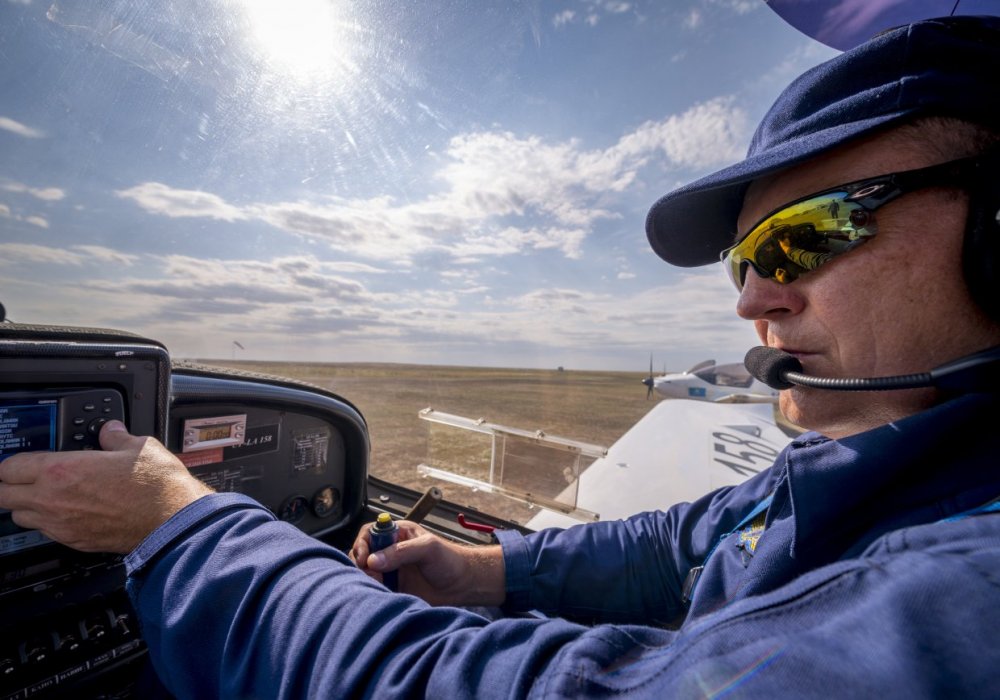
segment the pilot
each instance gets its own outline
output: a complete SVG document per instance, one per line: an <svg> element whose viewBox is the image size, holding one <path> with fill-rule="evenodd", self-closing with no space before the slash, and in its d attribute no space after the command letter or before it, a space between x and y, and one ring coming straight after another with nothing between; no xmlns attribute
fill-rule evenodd
<svg viewBox="0 0 1000 700"><path fill-rule="evenodd" d="M804 271L813 270L829 261L833 254L827 251L811 250L801 246L804 240L821 245L824 237L816 233L810 225L811 236L798 231L793 232L789 227L784 228L780 234L775 234L779 245L788 260ZM774 275L779 282L786 283L791 282L782 272L782 276Z"/></svg>
<svg viewBox="0 0 1000 700"><path fill-rule="evenodd" d="M809 429L756 478L663 511L525 536L500 531L497 545L470 547L447 542L411 524L398 544L372 556L362 535L351 548L360 571L347 556L306 536L240 494L212 494L155 440L131 436L113 422L100 435L105 452L17 454L0 464L0 507L12 509L17 522L81 549L126 553L128 585L155 666L178 697L528 696L995 697L1000 680L998 583L1000 579L1000 478L992 435L999 409L995 388L947 394L935 389L844 393L796 386L781 393L780 408L789 419ZM926 20L892 30L807 72L785 90L759 127L745 160L662 197L648 214L647 233L655 252L674 265L702 265L723 257L740 293L736 313L754 323L762 343L794 355L808 374L838 377L912 374L1000 344L1000 315L994 272L1000 257L1000 70L1000 20L979 18ZM869 211L878 231L863 243L783 283L755 265L753 233L790 203L815 194L836 203L844 220L861 205L844 197L844 183L885 194ZM390 593L372 578L398 566L403 594ZM509 614L494 621L472 610L443 605L502 606Z"/></svg>

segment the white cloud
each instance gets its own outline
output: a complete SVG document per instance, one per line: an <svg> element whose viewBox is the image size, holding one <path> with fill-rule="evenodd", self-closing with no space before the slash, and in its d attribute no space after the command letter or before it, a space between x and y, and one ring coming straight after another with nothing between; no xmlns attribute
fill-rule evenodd
<svg viewBox="0 0 1000 700"><path fill-rule="evenodd" d="M38 215L24 215L12 212L9 206L0 203L0 217L27 223L40 228L49 229L49 222L45 217Z"/></svg>
<svg viewBox="0 0 1000 700"><path fill-rule="evenodd" d="M457 294L464 295L481 295L491 290L491 288L487 286L478 286L474 287L470 287L462 288L455 290Z"/></svg>
<svg viewBox="0 0 1000 700"><path fill-rule="evenodd" d="M561 348L585 346L598 353L604 347L615 353L634 351L645 354L654 349L658 355L684 356L686 362L709 347L731 358L740 357L756 341L752 324L737 317L734 311L736 295L724 275L715 269L682 274L673 282L633 294L599 293L587 288L549 287L507 297L491 296L475 307L458 308L456 314L422 315L419 323L424 332L453 333L471 343L494 344L499 337L509 342L548 348L549 354Z"/></svg>
<svg viewBox="0 0 1000 700"><path fill-rule="evenodd" d="M512 300L516 306L534 311L549 310L571 306L586 301L592 301L598 297L591 293L587 293L572 289L558 288L543 288L534 290Z"/></svg>
<svg viewBox="0 0 1000 700"><path fill-rule="evenodd" d="M592 206L593 196L606 190L620 191L633 175L624 171L631 164L615 156L614 152L582 151L575 141L548 144L538 137L521 138L509 132L486 132L469 134L453 138L448 149L450 160L438 176L449 185L447 203L475 217L523 216L530 211L540 213L563 225L590 227L597 219L613 217L611 212Z"/></svg>
<svg viewBox="0 0 1000 700"><path fill-rule="evenodd" d="M376 274L385 274L391 271L385 268L380 268L361 263L353 262L334 262L332 263L325 263L325 267L333 271L347 273Z"/></svg>
<svg viewBox="0 0 1000 700"><path fill-rule="evenodd" d="M730 9L740 16L756 10L764 4L756 0L705 0L708 4L720 6ZM863 3L869 3L869 0L859 0ZM895 0L898 2L904 1L902 0Z"/></svg>
<svg viewBox="0 0 1000 700"><path fill-rule="evenodd" d="M13 182L0 185L0 189L11 192L18 193L26 193L44 201L59 201L65 198L66 194L64 190L55 187L41 188L34 188L18 182Z"/></svg>
<svg viewBox="0 0 1000 700"><path fill-rule="evenodd" d="M131 199L148 211L174 218L189 217L205 217L229 221L233 221L246 218L245 214L216 195L202 191L177 189L158 182L147 182L125 190L116 191L116 195L125 199Z"/></svg>
<svg viewBox="0 0 1000 700"><path fill-rule="evenodd" d="M564 9L552 17L553 25L557 28L580 21L589 26L594 27L600 23L603 17L627 13L633 9L633 3L622 0L584 0L581 4L583 8L581 14L571 9Z"/></svg>
<svg viewBox="0 0 1000 700"><path fill-rule="evenodd" d="M702 13L696 8L691 8L687 15L683 21L683 26L688 29L696 29L702 24Z"/></svg>
<svg viewBox="0 0 1000 700"><path fill-rule="evenodd" d="M566 9L559 13L553 17L553 23L556 28L572 22L575 16L575 11Z"/></svg>
<svg viewBox="0 0 1000 700"><path fill-rule="evenodd" d="M45 133L37 129L33 128L7 117L0 116L0 128L25 138L43 138Z"/></svg>
<svg viewBox="0 0 1000 700"><path fill-rule="evenodd" d="M698 169L708 168L733 161L742 157L749 133L747 114L729 97L721 97L693 106L681 115L674 115L662 121L644 123L634 132L621 140L616 148L627 154L645 155L656 149L662 150L672 165Z"/></svg>
<svg viewBox="0 0 1000 700"><path fill-rule="evenodd" d="M78 245L72 247L72 250L78 251L84 256L99 263L110 263L125 266L132 266L139 260L138 256L122 253L107 247L92 245Z"/></svg>
<svg viewBox="0 0 1000 700"><path fill-rule="evenodd" d="M28 262L51 264L79 266L84 262L84 257L76 253L52 247L32 244L10 243L0 244L0 265L21 265Z"/></svg>
<svg viewBox="0 0 1000 700"><path fill-rule="evenodd" d="M484 257L517 253L527 249L534 250L559 249L567 258L576 259L581 257L581 245L587 233L580 229L561 229L557 228L539 229L532 228L526 230L510 227L484 236L469 236L463 241L451 247L451 252L461 260L468 261L478 260Z"/></svg>
<svg viewBox="0 0 1000 700"><path fill-rule="evenodd" d="M547 356L575 347L589 347L597 356L655 352L694 362L709 347L736 357L755 342L751 324L738 319L733 310L737 295L718 268L669 276L670 282L635 293L623 293L622 285L606 293L581 280L577 286L559 285L509 293L474 276L485 272L444 274L445 282L437 287L418 286L396 291L374 289L341 273L338 262L325 262L307 254L266 261L201 259L185 256L133 256L97 246L77 246L67 251L29 244L0 244L0 265L40 264L81 267L82 279L42 269L36 277L83 294L95 308L114 309L113 318L96 314L89 322L132 329L168 341L177 356L194 356L212 347L217 357L228 350L233 336L254 347L255 357L279 359L287 354L289 342L301 345L302 357L330 360L329 352L314 351L310 338L336 342L337 358L359 360L371 356L379 342L403 343L415 352L431 352L442 343L453 345L459 338L462 347L542 347ZM97 278L86 274L85 265L121 266L119 274ZM630 273L619 268L620 278L628 279Z"/></svg>
<svg viewBox="0 0 1000 700"><path fill-rule="evenodd" d="M115 275L83 283L88 293L128 300L144 313L139 325L147 328L151 319L183 326L196 318L200 327L208 325L222 329L266 328L268 334L281 335L295 326L294 334L321 333L336 319L339 327L356 326L358 317L377 318L378 299L361 283L333 272L328 266L312 257L282 258L271 261L202 259L179 255L163 256L143 256L141 260L126 256L121 260L137 270L132 276ZM114 257L114 251L87 251L99 255ZM310 323L320 324L308 332Z"/></svg>
<svg viewBox="0 0 1000 700"><path fill-rule="evenodd" d="M240 208L209 192L175 189L162 183L148 182L116 193L152 213L173 217L205 217L229 221L257 219L285 231L363 258L409 265L419 253L443 252L465 261L540 250L554 250L571 259L581 258L584 241L598 221L618 218L622 215L602 205L608 193L622 192L634 183L641 168L654 161L685 169L706 168L737 159L746 140L746 117L731 98L717 98L657 122L646 122L608 148L584 150L577 140L551 143L537 136L520 136L508 131L484 131L456 135L438 157L442 163L434 177L441 189L420 200L401 203L388 196L359 199L336 198L248 204Z"/></svg>
<svg viewBox="0 0 1000 700"><path fill-rule="evenodd" d="M388 260L407 258L432 247L434 228L447 222L421 221L420 212L413 206L395 206L389 198L376 198L368 200L336 200L328 204L320 204L305 202L288 202L266 205L257 205L247 209L248 213L280 229L323 241L335 249L370 258Z"/></svg>

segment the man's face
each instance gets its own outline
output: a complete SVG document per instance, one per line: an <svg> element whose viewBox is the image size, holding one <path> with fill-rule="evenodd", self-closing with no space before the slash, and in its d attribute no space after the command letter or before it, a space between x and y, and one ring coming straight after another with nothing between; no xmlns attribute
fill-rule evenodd
<svg viewBox="0 0 1000 700"><path fill-rule="evenodd" d="M962 277L961 254L967 199L955 190L936 188L909 193L875 212L878 234L871 240L785 286L749 270L736 310L740 316L753 320L762 342L797 356L807 374L834 377L867 377L925 372L944 362L1000 343L1000 325L988 319L972 302ZM751 185L737 224L742 235L768 213L800 197L834 186L868 177L935 164L943 159L923 152L913 141L897 132L889 132L834 151ZM835 438L853 434L920 411L937 401L934 389L884 392L848 392L796 387L781 393L780 408L791 421Z"/></svg>

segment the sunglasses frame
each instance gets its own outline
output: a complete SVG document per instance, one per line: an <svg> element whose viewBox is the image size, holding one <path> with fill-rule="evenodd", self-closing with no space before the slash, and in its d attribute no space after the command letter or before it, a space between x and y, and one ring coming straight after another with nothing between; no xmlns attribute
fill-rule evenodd
<svg viewBox="0 0 1000 700"><path fill-rule="evenodd" d="M879 175L824 189L789 202L775 209L760 219L734 244L720 253L720 257L738 291L742 291L747 266L751 268L761 277L786 284L850 250L875 236L875 232L861 236L847 249L829 254L829 258L812 268L796 274L794 279L784 280L760 268L752 255L740 258L738 270L733 263L733 253L765 223L779 214L806 201L834 194L847 193L835 201L856 204L870 214L879 208L903 195L931 187L967 183L971 174L1000 153L998 149L989 153L949 161L921 168ZM760 246L755 246L754 255L760 250Z"/></svg>

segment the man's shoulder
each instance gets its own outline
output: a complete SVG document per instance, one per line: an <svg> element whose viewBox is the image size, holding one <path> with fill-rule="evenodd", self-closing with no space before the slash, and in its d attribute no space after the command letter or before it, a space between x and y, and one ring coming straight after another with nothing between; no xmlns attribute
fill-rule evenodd
<svg viewBox="0 0 1000 700"><path fill-rule="evenodd" d="M971 515L903 528L886 534L869 547L864 556L874 557L900 555L906 553L924 553L944 556L951 554L966 555L992 552L1000 559L1000 511Z"/></svg>

